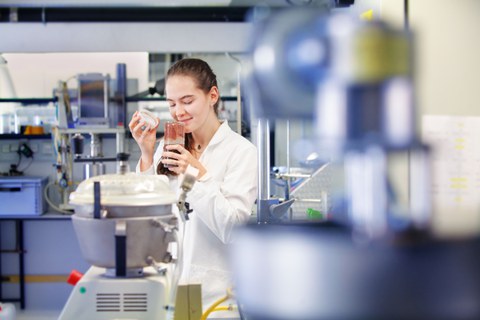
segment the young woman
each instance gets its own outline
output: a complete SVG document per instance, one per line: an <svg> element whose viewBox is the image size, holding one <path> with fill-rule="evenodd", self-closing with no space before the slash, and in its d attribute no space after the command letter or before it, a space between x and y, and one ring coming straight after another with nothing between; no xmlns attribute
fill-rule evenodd
<svg viewBox="0 0 480 320"><path fill-rule="evenodd" d="M174 120L185 124L185 146L177 145L170 145L163 151L164 144L162 139L155 152L156 136L156 128L141 130L145 124L135 112L129 125L129 127L142 152L136 171L142 174L165 174L170 177L171 184L178 189L177 176L185 172L188 164L199 170L196 184L186 198L192 211L185 226L184 257L184 268L180 283L202 283L203 306L208 307L212 302L225 295L227 287L232 286L228 265L227 245L230 241L233 227L248 220L257 195L257 155L255 146L240 135L231 130L227 122L218 120L217 113L220 96L215 75L207 63L199 59L184 59L175 63L167 72L165 91L171 114ZM164 164L173 165L166 168Z"/></svg>

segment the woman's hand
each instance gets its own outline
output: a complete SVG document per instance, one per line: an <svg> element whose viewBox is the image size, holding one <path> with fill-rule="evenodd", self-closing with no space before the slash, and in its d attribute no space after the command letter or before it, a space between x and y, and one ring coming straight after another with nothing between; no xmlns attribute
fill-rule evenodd
<svg viewBox="0 0 480 320"><path fill-rule="evenodd" d="M182 146L177 144L178 145L166 145L165 148L166 149L163 153L161 162L165 165L168 165L169 170L178 174L184 174L186 170L189 165L199 170L197 177L197 179L203 176L206 172L205 168L198 159L194 157L191 153Z"/></svg>
<svg viewBox="0 0 480 320"><path fill-rule="evenodd" d="M153 162L153 158L156 141L156 130L160 122L159 120L155 127L150 127L140 116L136 110L129 124L129 128L132 135L135 140L139 146L142 154L142 163L145 167L149 167Z"/></svg>

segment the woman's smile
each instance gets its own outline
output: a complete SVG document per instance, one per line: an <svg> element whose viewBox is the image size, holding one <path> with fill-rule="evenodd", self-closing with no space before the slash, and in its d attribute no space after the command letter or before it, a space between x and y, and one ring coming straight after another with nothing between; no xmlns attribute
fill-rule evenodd
<svg viewBox="0 0 480 320"><path fill-rule="evenodd" d="M178 121L184 123L185 127L186 126L193 120L193 117L189 117L189 118L182 119L178 119Z"/></svg>

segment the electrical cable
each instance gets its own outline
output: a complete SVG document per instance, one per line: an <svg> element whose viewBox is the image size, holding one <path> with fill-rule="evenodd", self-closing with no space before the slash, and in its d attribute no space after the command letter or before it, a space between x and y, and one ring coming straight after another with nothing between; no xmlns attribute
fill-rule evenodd
<svg viewBox="0 0 480 320"><path fill-rule="evenodd" d="M45 186L44 191L44 196L46 201L52 209L61 213L67 214L71 215L73 213L70 211L64 210L59 207L50 199L49 194L48 192L52 185L56 185L55 184L54 182L50 182Z"/></svg>
<svg viewBox="0 0 480 320"><path fill-rule="evenodd" d="M17 169L20 164L22 157L21 153L18 151L17 152L18 156L18 160L16 165Z"/></svg>
<svg viewBox="0 0 480 320"><path fill-rule="evenodd" d="M25 168L21 169L19 167L20 162L17 166L17 170L22 173L26 171L31 165L32 164L34 159L33 156L32 156L30 161Z"/></svg>

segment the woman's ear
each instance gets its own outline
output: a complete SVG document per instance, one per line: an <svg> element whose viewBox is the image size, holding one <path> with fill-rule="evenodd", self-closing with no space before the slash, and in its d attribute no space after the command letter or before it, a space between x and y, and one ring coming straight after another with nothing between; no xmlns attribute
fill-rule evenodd
<svg viewBox="0 0 480 320"><path fill-rule="evenodd" d="M214 86L210 89L209 95L211 100L212 100L213 104L217 103L217 102L219 99L219 92L218 87Z"/></svg>

